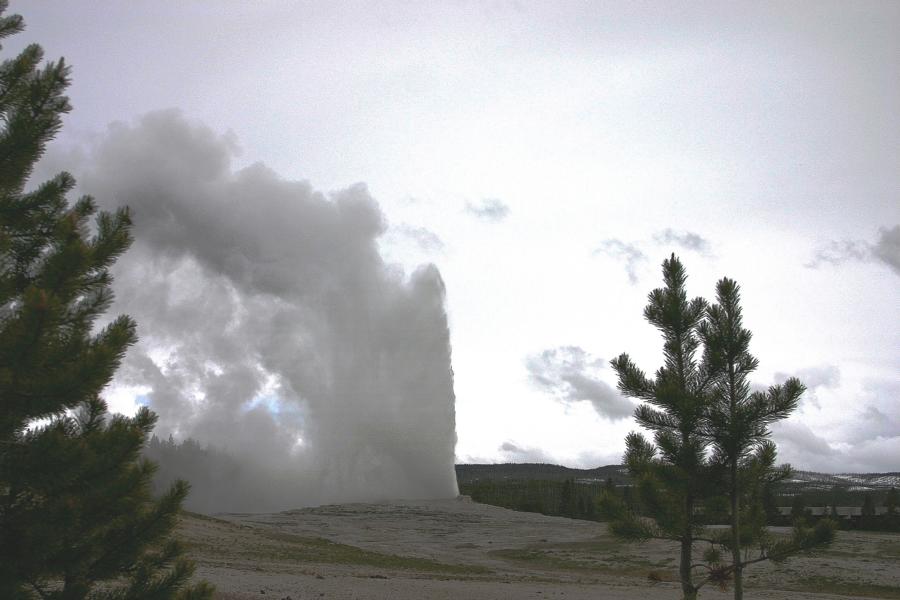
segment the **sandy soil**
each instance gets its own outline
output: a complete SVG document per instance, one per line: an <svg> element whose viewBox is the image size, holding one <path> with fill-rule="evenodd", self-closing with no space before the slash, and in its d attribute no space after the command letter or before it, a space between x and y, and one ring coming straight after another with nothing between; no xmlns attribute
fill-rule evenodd
<svg viewBox="0 0 900 600"><path fill-rule="evenodd" d="M675 546L666 543L626 544L612 538L603 524L516 512L459 499L327 506L270 514L185 515L179 529L198 565L198 576L216 584L221 600L304 600L313 598L393 600L448 599L522 599L529 598L635 600L681 597L675 581ZM841 532L835 546L818 556L796 558L783 565L760 564L747 571L747 598L774 600L825 598L900 598L900 535ZM701 590L701 598L728 598L731 594L710 586Z"/></svg>

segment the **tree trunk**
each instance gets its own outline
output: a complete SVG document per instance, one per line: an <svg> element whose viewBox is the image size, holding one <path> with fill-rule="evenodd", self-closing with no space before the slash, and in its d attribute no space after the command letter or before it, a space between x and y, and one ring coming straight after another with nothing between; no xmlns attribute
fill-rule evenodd
<svg viewBox="0 0 900 600"><path fill-rule="evenodd" d="M681 559L679 572L680 572L681 585L683 594L683 600L696 600L697 596L697 589L693 586L691 565L692 555L692 540L689 536L688 538L682 538L681 545Z"/></svg>
<svg viewBox="0 0 900 600"><path fill-rule="evenodd" d="M743 595L740 529L739 531L740 517L740 486L738 476L738 464L740 454L735 446L732 451L730 470L731 482L730 490L731 510L732 550L734 585L734 600L743 600ZM734 365L732 362L729 366L729 389L731 418L734 419L737 412L737 390Z"/></svg>
<svg viewBox="0 0 900 600"><path fill-rule="evenodd" d="M685 531L681 539L681 546L679 572L683 595L683 600L696 600L697 596L697 590L694 586L692 580L692 557L693 539L691 527L693 520L693 498L689 494L685 502L685 508L687 521Z"/></svg>
<svg viewBox="0 0 900 600"><path fill-rule="evenodd" d="M731 494L731 518L732 540L732 557L734 569L734 600L743 600L741 549L739 523L740 522L739 513L740 508L739 503L739 483L737 477L737 464L736 461L731 464L731 475L732 479Z"/></svg>

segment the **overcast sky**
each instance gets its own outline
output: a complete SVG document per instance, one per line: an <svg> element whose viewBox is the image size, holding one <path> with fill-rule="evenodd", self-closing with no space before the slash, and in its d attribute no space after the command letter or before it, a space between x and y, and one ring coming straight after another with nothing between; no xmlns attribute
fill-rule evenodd
<svg viewBox="0 0 900 600"><path fill-rule="evenodd" d="M641 316L647 293L661 282L659 263L673 251L687 264L690 294L713 297L715 280L727 274L742 285L746 325L755 333L751 348L761 361L753 382L766 386L797 374L810 388L798 412L775 430L782 458L801 468L831 471L900 471L900 35L900 2L384 2L92 1L57 3L12 0L11 9L25 16L28 30L5 45L5 56L32 40L44 45L48 57L64 56L74 66L73 108L42 172L66 168L102 190L113 190L93 160L116 141L170 127L208 141L203 151L222 157L216 178L261 162L265 180L306 181L310 191L356 190L385 222L359 238L374 239L384 263L378 273L433 263L441 274L424 270L427 291L397 283L410 298L441 296L434 283L443 277L455 375L457 462L548 461L585 467L620 461L633 403L619 395L607 360L626 351L649 373L661 364L661 339ZM276 215L250 219L252 209L236 207L225 228L268 228L255 236L292 235ZM128 413L147 388L113 393L114 408ZM204 249L185 243L186 252L202 263Z"/></svg>

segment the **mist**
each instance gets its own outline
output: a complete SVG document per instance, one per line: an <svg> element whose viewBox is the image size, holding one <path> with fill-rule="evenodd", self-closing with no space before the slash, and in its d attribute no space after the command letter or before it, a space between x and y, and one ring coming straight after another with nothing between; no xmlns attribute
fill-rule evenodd
<svg viewBox="0 0 900 600"><path fill-rule="evenodd" d="M204 510L269 511L314 504L394 498L452 497L458 493L454 470L455 428L453 378L443 279L433 264L408 272L381 259L377 240L387 230L383 214L363 183L326 195L304 181L287 181L261 163L234 171L231 164L238 151L234 137L189 122L176 110L147 113L134 124L115 123L93 143L79 179L81 190L94 196L103 209L128 205L133 212L135 243L114 267L116 300L108 315L129 314L137 320L140 342L129 351L109 393L131 393L158 414L157 436L193 440L227 459L229 469L194 480L195 496L204 498ZM228 490L218 495L197 486Z"/></svg>

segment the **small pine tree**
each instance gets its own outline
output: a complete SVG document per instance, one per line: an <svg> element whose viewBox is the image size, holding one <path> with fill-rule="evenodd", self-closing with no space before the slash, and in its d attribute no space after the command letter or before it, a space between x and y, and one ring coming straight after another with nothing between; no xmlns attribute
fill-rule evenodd
<svg viewBox="0 0 900 600"><path fill-rule="evenodd" d="M684 600L696 599L698 587L694 584L692 553L696 536L701 530L701 516L696 509L705 492L707 467L705 458L706 440L701 434L706 405L706 376L700 369L695 358L699 345L698 329L708 304L701 298L688 299L685 288L687 276L681 262L673 255L662 264L665 287L652 290L643 316L663 334L665 362L651 381L624 353L610 362L619 377L618 387L624 394L645 401L635 410L635 420L642 426L654 433L653 443L634 431L626 437L625 463L635 483L638 499L652 521L640 518L610 495L603 495L602 506L611 520L611 530L622 538L639 540L651 538L672 539L680 544L679 574Z"/></svg>
<svg viewBox="0 0 900 600"><path fill-rule="evenodd" d="M32 44L13 59L0 63L0 294L0 586L0 598L12 600L103 598L107 600L170 599L198 600L212 597L208 584L186 586L194 565L183 557L183 547L169 537L188 487L180 481L156 502L149 493L154 466L138 457L156 418L145 408L134 417L108 416L99 392L109 383L127 347L135 341L135 322L123 315L93 334L93 323L112 303L110 266L131 243L129 211L97 214L94 201L86 196L69 206L65 198L75 180L65 172L27 193L25 185L46 144L59 131L62 115L71 109L64 92L69 82L69 70L62 60L41 67L42 48ZM19 15L4 16L8 2L0 0L0 39L24 29ZM89 231L89 219L96 214L94 234Z"/></svg>
<svg viewBox="0 0 900 600"><path fill-rule="evenodd" d="M687 275L675 255L662 264L666 287L652 291L643 315L663 333L665 362L651 382L624 354L611 362L619 377L619 390L644 401L635 411L636 422L654 432L654 444L636 432L627 435L625 462L634 480L644 514L639 514L609 492L602 495L601 506L611 521L611 532L627 539L669 538L680 543L679 575L684 600L695 600L698 590L711 581L724 587L733 578L735 599L742 598L742 571L745 566L765 560L782 561L793 554L831 543L835 525L826 518L811 529L798 522L790 539L774 539L765 531L771 486L789 475L789 467L775 468L776 447L768 438L768 425L787 416L795 407L804 387L795 378L764 393L751 393L747 377L757 367L757 361L748 351L750 332L742 327L738 285L726 278L718 282L717 304L710 306L700 297L689 302L684 287ZM728 513L731 527L724 535L706 530L703 519L715 519ZM693 546L698 540L709 544L702 561L693 561ZM761 550L754 559L744 550L751 545ZM721 548L730 552L731 565L723 562ZM703 343L703 360L698 363L694 357ZM694 568L705 568L705 576L694 576Z"/></svg>
<svg viewBox="0 0 900 600"><path fill-rule="evenodd" d="M790 378L784 384L770 387L768 391L751 393L748 377L758 367L758 360L748 351L752 334L743 324L739 285L731 279L724 278L717 282L717 302L708 307L706 317L698 329L704 346L704 367L711 380L704 430L712 449L711 466L723 474L724 490L730 505L730 537L722 540L722 545L732 553L731 566L721 570L717 575L733 577L735 600L743 599L743 568L747 561L741 554L745 547L765 545L765 521L758 491L765 483L787 477L788 470L775 468L776 446L768 438L770 434L769 425L786 417L795 410L805 389L798 379ZM742 523L742 514L749 518ZM757 500L748 504L750 497Z"/></svg>

